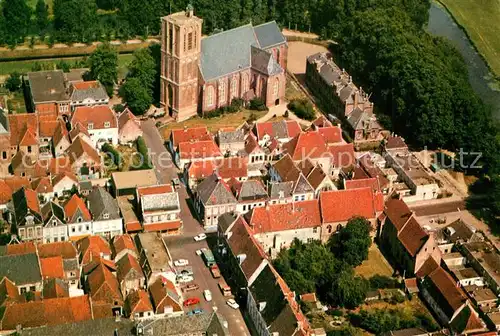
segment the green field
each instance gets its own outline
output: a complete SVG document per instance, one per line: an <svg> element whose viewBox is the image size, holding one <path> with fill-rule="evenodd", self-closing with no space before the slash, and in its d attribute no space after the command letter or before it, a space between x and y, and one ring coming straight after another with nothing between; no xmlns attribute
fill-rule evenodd
<svg viewBox="0 0 500 336"><path fill-rule="evenodd" d="M26 73L32 71L32 68L35 63L40 63L43 69L56 68L56 64L61 59L45 59L43 60L12 61L4 62L0 62L0 81L2 82L5 77L12 72L16 71L20 73ZM118 56L118 68L119 78L123 78L126 73L128 65L132 59L133 55L131 54L122 54ZM71 58L62 58L66 61L70 63L83 59L83 57L75 57Z"/></svg>
<svg viewBox="0 0 500 336"><path fill-rule="evenodd" d="M482 54L491 68L495 76L500 77L500 0L439 0L452 14L457 22L464 27L470 37L480 53Z"/></svg>

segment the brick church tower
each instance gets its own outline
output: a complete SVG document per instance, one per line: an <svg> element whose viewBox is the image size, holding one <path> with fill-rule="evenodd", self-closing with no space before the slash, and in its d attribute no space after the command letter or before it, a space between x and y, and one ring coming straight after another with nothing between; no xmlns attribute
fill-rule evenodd
<svg viewBox="0 0 500 336"><path fill-rule="evenodd" d="M185 12L178 12L162 18L161 71L161 104L169 114L178 121L185 120L197 114L199 93L198 78L198 69L200 64L202 20L194 15L192 6L188 5Z"/></svg>

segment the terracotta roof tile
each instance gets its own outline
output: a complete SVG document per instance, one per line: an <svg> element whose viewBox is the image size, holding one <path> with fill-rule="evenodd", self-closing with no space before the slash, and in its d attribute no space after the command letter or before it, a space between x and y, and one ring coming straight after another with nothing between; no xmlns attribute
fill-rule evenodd
<svg viewBox="0 0 500 336"><path fill-rule="evenodd" d="M63 280L55 278L51 278L44 281L43 290L43 299L54 298L69 297L69 287L67 283Z"/></svg>
<svg viewBox="0 0 500 336"><path fill-rule="evenodd" d="M78 123L73 124L71 129L69 133L68 132L69 138L73 141L78 135L82 134L88 137L90 137L90 136L87 129L80 122L76 122Z"/></svg>
<svg viewBox="0 0 500 336"><path fill-rule="evenodd" d="M79 209L82 216L82 220L85 221L89 221L91 220L91 216L89 211L83 200L76 194L74 194L69 201L65 204L64 208L66 215L66 217L70 219L70 221L76 220L73 218L75 214Z"/></svg>
<svg viewBox="0 0 500 336"><path fill-rule="evenodd" d="M395 227L398 232L402 229L404 225L409 219L413 215L409 208L404 201L398 198L390 198L386 203L384 211L388 218Z"/></svg>
<svg viewBox="0 0 500 336"><path fill-rule="evenodd" d="M127 123L131 122L139 126L139 123L137 119L127 107L119 116L118 119L118 124L120 131Z"/></svg>
<svg viewBox="0 0 500 336"><path fill-rule="evenodd" d="M420 278L427 276L433 272L440 267L438 263L432 257L428 257L422 266L417 270L416 271L416 276Z"/></svg>
<svg viewBox="0 0 500 336"><path fill-rule="evenodd" d="M322 168L318 165L307 175L307 179L310 185L316 190L323 181L327 177Z"/></svg>
<svg viewBox="0 0 500 336"><path fill-rule="evenodd" d="M93 259L97 258L102 253L107 256L111 256L111 250L108 243L100 236L89 236L84 238L77 242L77 247L81 255L82 261L81 259L81 264L84 265L88 263Z"/></svg>
<svg viewBox="0 0 500 336"><path fill-rule="evenodd" d="M108 122L110 126L106 128L117 128L118 126L117 118L115 114L108 105L96 105L94 106L80 106L76 108L71 119L71 124L74 125L78 123L82 124L85 129L89 129L89 124L93 124L93 129L105 129L105 123Z"/></svg>
<svg viewBox="0 0 500 336"><path fill-rule="evenodd" d="M64 278L63 260L61 256L56 256L54 257L40 258L41 270L43 278L60 278L60 279Z"/></svg>
<svg viewBox="0 0 500 336"><path fill-rule="evenodd" d="M9 128L11 136L10 135L11 141L11 145L16 146L20 143L22 139L25 135L27 129L36 130L38 125L37 115L33 113L25 113L21 114L8 114L9 124ZM36 131L34 133L33 135L36 135Z"/></svg>
<svg viewBox="0 0 500 336"><path fill-rule="evenodd" d="M334 223L346 221L353 217L360 216L370 219L375 218L376 214L374 195L371 188L363 188L359 189L343 190L320 192L320 201L323 223Z"/></svg>
<svg viewBox="0 0 500 336"><path fill-rule="evenodd" d="M323 115L320 116L311 123L318 128L328 127L332 127L334 125Z"/></svg>
<svg viewBox="0 0 500 336"><path fill-rule="evenodd" d="M303 131L297 121L293 120L283 120L281 121L256 123L255 127L257 138L258 140L262 140L265 135L268 135L272 138L278 138L282 139L289 138L293 138Z"/></svg>
<svg viewBox="0 0 500 336"><path fill-rule="evenodd" d="M99 153L91 146L85 141L79 137L71 144L67 150L70 160L71 164L72 164L85 154L96 163L99 164L101 160Z"/></svg>
<svg viewBox="0 0 500 336"><path fill-rule="evenodd" d="M137 250L131 236L127 234L122 234L124 235L115 236L113 242L114 254L115 256L125 250L129 250L137 253Z"/></svg>
<svg viewBox="0 0 500 336"><path fill-rule="evenodd" d="M76 82L72 83L72 87L77 90L86 90L92 88L98 88L100 87L100 83L97 81L83 81L81 82Z"/></svg>
<svg viewBox="0 0 500 336"><path fill-rule="evenodd" d="M203 141L212 140L212 137L207 128L208 127L202 126L200 127L194 127L182 129L175 129L171 131L171 136L173 147L176 148L178 147L180 143L186 142L197 141Z"/></svg>
<svg viewBox="0 0 500 336"><path fill-rule="evenodd" d="M36 247L34 243L32 242L22 242L24 243L17 244L13 244L7 245L5 254L8 255L22 255L27 254L36 253Z"/></svg>
<svg viewBox="0 0 500 336"><path fill-rule="evenodd" d="M117 278L119 282L122 282L130 272L135 271L138 275L143 276L143 273L140 265L135 257L128 253L118 261L116 265L117 265Z"/></svg>
<svg viewBox="0 0 500 336"><path fill-rule="evenodd" d="M395 149L408 148L403 138L402 138L398 136L391 136L386 139L385 148L388 149Z"/></svg>
<svg viewBox="0 0 500 336"><path fill-rule="evenodd" d="M153 308L149 296L146 291L141 289L137 290L132 290L128 295L126 299L128 308L129 310L129 314L132 315L137 313L141 313L153 311Z"/></svg>
<svg viewBox="0 0 500 336"><path fill-rule="evenodd" d="M233 157L231 158L225 158L220 160L216 160L215 163L217 171L220 177L224 179L235 178L240 178L248 176L248 159L239 157Z"/></svg>
<svg viewBox="0 0 500 336"><path fill-rule="evenodd" d="M38 145L38 139L36 134L36 130L30 127L28 127L24 132L19 143L19 146L33 146Z"/></svg>
<svg viewBox="0 0 500 336"><path fill-rule="evenodd" d="M153 284L149 286L149 290L151 294L152 302L156 313L163 313L164 307L168 306L172 307L174 312L182 311L182 307L181 298L178 294L173 283L167 279L160 277Z"/></svg>
<svg viewBox="0 0 500 336"><path fill-rule="evenodd" d="M255 151L262 150L259 144L257 139L254 135L250 133L247 137L245 141L245 152L248 154L250 154L254 152Z"/></svg>
<svg viewBox="0 0 500 336"><path fill-rule="evenodd" d="M354 147L352 143L348 143L346 144L340 144L328 147L328 150L332 158L332 162L335 167L343 168L347 168L351 167L355 165L356 161L354 153Z"/></svg>
<svg viewBox="0 0 500 336"><path fill-rule="evenodd" d="M143 224L143 228L145 232L151 232L164 231L180 229L182 225L182 223L179 219L178 221L172 221L159 223L149 224Z"/></svg>
<svg viewBox="0 0 500 336"><path fill-rule="evenodd" d="M22 298L17 287L16 286L11 280L6 277L4 277L0 282L0 306L2 306L7 303L14 302L19 302L23 299Z"/></svg>
<svg viewBox="0 0 500 336"><path fill-rule="evenodd" d="M320 135L318 131L310 131L308 132L299 134L287 143L283 145L283 152L290 154L294 161L303 160L307 158L313 158L328 157L329 153L324 138Z"/></svg>
<svg viewBox="0 0 500 336"><path fill-rule="evenodd" d="M82 271L83 275L87 275L91 273L98 267L102 265L112 272L116 272L117 268L115 262L112 260L105 259L100 257L101 256L96 256L91 262L85 265L82 269Z"/></svg>
<svg viewBox="0 0 500 336"><path fill-rule="evenodd" d="M283 182L293 181L294 183L298 178L301 172L299 168L297 167L289 154L285 154L283 157L272 166L281 178Z"/></svg>
<svg viewBox="0 0 500 336"><path fill-rule="evenodd" d="M12 198L12 190L9 186L5 181L6 180L0 180L0 204L7 204Z"/></svg>
<svg viewBox="0 0 500 336"><path fill-rule="evenodd" d="M318 200L308 200L310 201L305 201L286 204L276 204L263 207L258 207L251 210L247 217L249 225L254 234L270 232L274 232L288 230L293 230L301 228L309 228L316 227L321 225L321 218Z"/></svg>
<svg viewBox="0 0 500 336"><path fill-rule="evenodd" d="M318 129L319 134L322 136L326 144L329 145L333 144L342 143L343 141L341 128L338 126L334 126L330 127L322 127Z"/></svg>
<svg viewBox="0 0 500 336"><path fill-rule="evenodd" d="M38 193L49 193L53 192L53 188L50 177L38 177L40 178L33 179L31 185L32 189Z"/></svg>
<svg viewBox="0 0 500 336"><path fill-rule="evenodd" d="M208 141L185 142L180 143L178 147L178 151L181 159L204 159L209 158L222 157L220 150L216 144L213 140L206 140Z"/></svg>
<svg viewBox="0 0 500 336"><path fill-rule="evenodd" d="M60 124L61 123L57 120L40 120L39 127L40 136L42 137L46 137L51 138L55 136L56 130Z"/></svg>
<svg viewBox="0 0 500 336"><path fill-rule="evenodd" d="M119 284L115 276L111 272L104 264L100 264L88 275L87 280L89 287L90 294L92 299L98 301L104 301L114 305L115 300L116 301L122 304L123 300L119 287Z"/></svg>
<svg viewBox="0 0 500 336"><path fill-rule="evenodd" d="M30 189L23 189L25 190L25 194L27 205L28 208L33 211L37 213L40 213L40 209L38 197L37 193L34 190Z"/></svg>
<svg viewBox="0 0 500 336"><path fill-rule="evenodd" d="M358 161L361 166L371 178L378 178L378 183L379 181L380 188L384 189L385 188L390 184L390 181L386 178L384 174L380 168L374 164L369 154L365 154L358 159Z"/></svg>
<svg viewBox="0 0 500 336"><path fill-rule="evenodd" d="M9 186L13 193L22 188L23 187L27 187L31 184L30 183L29 179L25 177L20 177L12 176L14 177L7 178L3 181Z"/></svg>
<svg viewBox="0 0 500 336"><path fill-rule="evenodd" d="M462 304L466 301L466 297L462 289L456 286L456 283L452 277L443 268L439 267L428 276L430 280L434 284L436 288L441 294L452 309L455 311L460 308Z"/></svg>
<svg viewBox="0 0 500 336"><path fill-rule="evenodd" d="M429 236L423 229L414 217L411 217L409 221L405 224L401 231L398 233L398 237L401 242L405 247L411 256L415 256L427 240Z"/></svg>
<svg viewBox="0 0 500 336"><path fill-rule="evenodd" d="M104 319L113 317L113 308L111 303L103 301L93 301L91 302L92 308L92 312L93 318L94 320L99 319Z"/></svg>
<svg viewBox="0 0 500 336"><path fill-rule="evenodd" d="M153 195L167 193L173 192L173 187L169 184L163 184L161 185L150 186L144 187L138 187L137 190L139 197L141 197L147 195Z"/></svg>
<svg viewBox="0 0 500 336"><path fill-rule="evenodd" d="M380 191L379 185L377 179L375 178L364 178L366 179L345 180L345 189L353 189L371 187L374 192L379 191Z"/></svg>
<svg viewBox="0 0 500 336"><path fill-rule="evenodd" d="M134 222L130 222L125 224L125 228L127 233L131 233L143 230L141 224L137 221Z"/></svg>

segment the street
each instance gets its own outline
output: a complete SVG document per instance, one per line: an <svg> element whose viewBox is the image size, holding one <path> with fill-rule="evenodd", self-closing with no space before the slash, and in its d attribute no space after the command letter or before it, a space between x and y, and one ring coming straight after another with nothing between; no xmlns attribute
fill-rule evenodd
<svg viewBox="0 0 500 336"><path fill-rule="evenodd" d="M196 255L195 251L202 248L208 248L207 241L196 242L193 237L198 234L204 232L203 228L198 221L193 215L188 205L189 196L185 187L182 183L178 190L181 212L180 216L183 222L183 229L181 235L169 236L163 238L172 256L173 260L181 259L185 259L189 260L189 266L193 267L194 278L194 282L200 286L199 290L184 293L184 298L196 297L200 299L200 304L192 307L192 309L201 307L207 313L212 311L214 305L228 323L229 331L231 335L250 335L250 334L240 311L230 308L226 303L226 298L222 294L218 287L218 279L213 278L208 267L206 267L201 257ZM171 156L164 145L164 141L157 129L154 120L150 119L141 123L144 139L149 149L156 174L160 183L170 184L173 178L177 177L177 169L171 160ZM212 302L207 302L203 296L203 290L208 289L212 292Z"/></svg>

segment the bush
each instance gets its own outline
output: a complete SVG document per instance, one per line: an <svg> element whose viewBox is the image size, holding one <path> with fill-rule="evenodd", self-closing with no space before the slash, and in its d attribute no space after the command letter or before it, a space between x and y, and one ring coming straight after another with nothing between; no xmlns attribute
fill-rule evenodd
<svg viewBox="0 0 500 336"><path fill-rule="evenodd" d="M338 317L343 316L343 311L339 309L331 309L326 312L326 313L331 316L336 316Z"/></svg>
<svg viewBox="0 0 500 336"><path fill-rule="evenodd" d="M380 289L393 288L397 288L398 286L398 282L394 279L390 277L377 274L376 274L369 279L371 289Z"/></svg>
<svg viewBox="0 0 500 336"><path fill-rule="evenodd" d="M255 113L251 113L247 120L248 123L252 123L256 121L257 119L257 115Z"/></svg>
<svg viewBox="0 0 500 336"><path fill-rule="evenodd" d="M312 104L309 100L303 99L295 99L290 102L287 106L287 108L293 112L296 116L302 119L309 120L309 121L314 120L315 116L315 112Z"/></svg>
<svg viewBox="0 0 500 336"><path fill-rule="evenodd" d="M122 104L116 104L114 105L113 106L113 110L118 113L120 113L124 111L125 110L125 106Z"/></svg>
<svg viewBox="0 0 500 336"><path fill-rule="evenodd" d="M250 110L265 111L269 110L268 109L263 99L257 97L251 100L250 99L249 108Z"/></svg>
<svg viewBox="0 0 500 336"><path fill-rule="evenodd" d="M151 169L152 167L149 156L148 149L144 140L142 136L141 136L137 138L136 143L137 149L141 156L143 160L143 163L141 167L135 168L139 170L142 169Z"/></svg>
<svg viewBox="0 0 500 336"><path fill-rule="evenodd" d="M394 292L389 300L389 303L394 304L403 303L405 300L405 296L399 292Z"/></svg>
<svg viewBox="0 0 500 336"><path fill-rule="evenodd" d="M10 91L12 92L19 91L21 87L22 82L21 80L21 76L19 72L15 71L15 72L10 73L5 83L5 87Z"/></svg>
<svg viewBox="0 0 500 336"><path fill-rule="evenodd" d="M109 155L113 162L117 167L119 167L121 159L120 153L111 145L108 143L104 143L101 149L106 155Z"/></svg>

